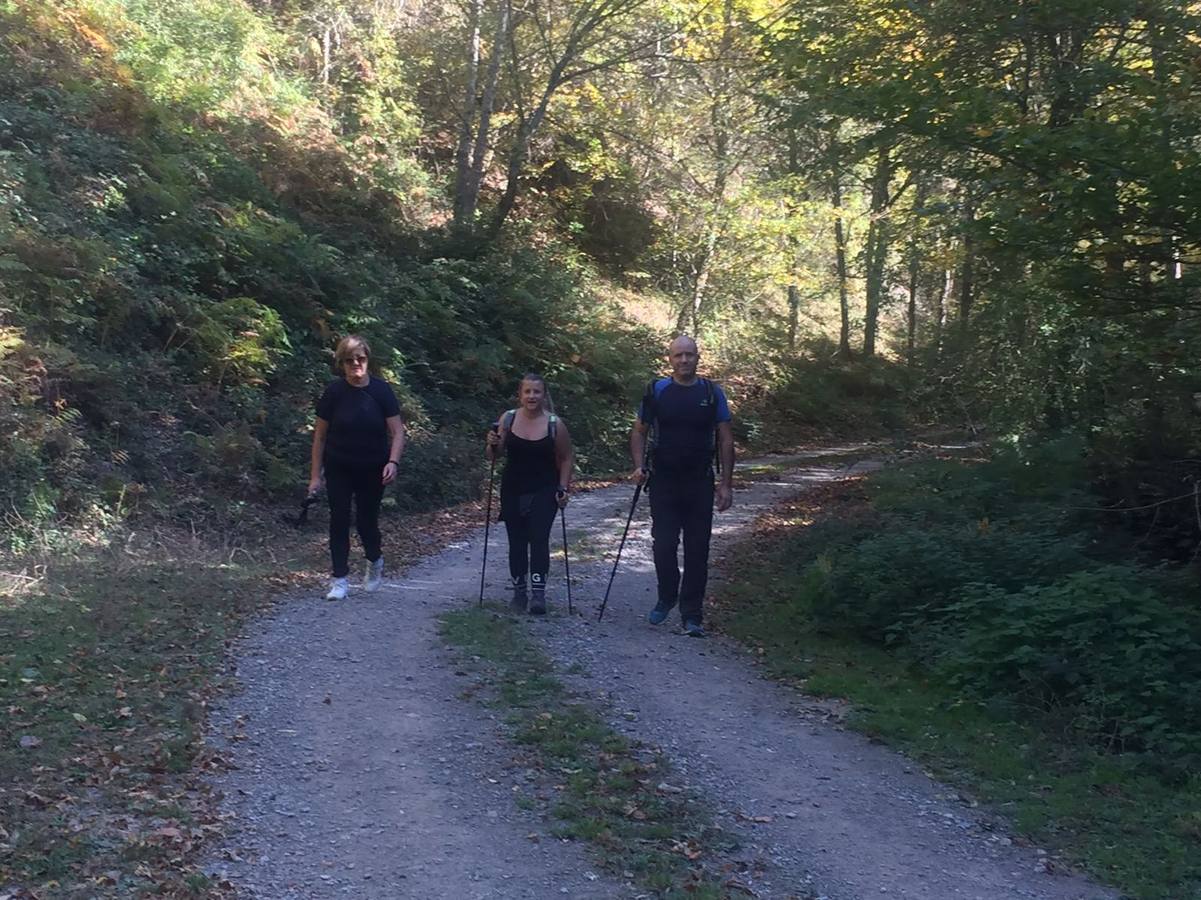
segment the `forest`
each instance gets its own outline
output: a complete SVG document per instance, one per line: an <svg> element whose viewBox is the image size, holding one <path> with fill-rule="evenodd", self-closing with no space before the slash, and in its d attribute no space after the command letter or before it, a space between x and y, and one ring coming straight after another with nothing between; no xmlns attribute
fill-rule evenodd
<svg viewBox="0 0 1201 900"><path fill-rule="evenodd" d="M703 370L727 386L742 456L828 440L919 440L932 433L961 435L974 453L895 467L868 484L872 514L792 533L775 563L790 569L789 593L767 599L773 619L880 649L951 684L991 713L1033 723L1192 798L1201 794L1201 611L1196 607L1201 501L1201 3L1182 0L834 0L820 5L769 0L0 0L0 616L59 558L119 545L134 531L162 527L225 536L302 496L314 408L341 334L366 335L379 373L396 386L411 439L390 511L408 515L478 499L487 480L480 439L525 370L544 373L576 439L579 471L594 477L625 470L631 413L670 336L685 331L701 341ZM1166 856L1177 884L1201 884L1201 820L1186 806L1162 827L1179 841ZM20 662L0 645L0 673Z"/></svg>

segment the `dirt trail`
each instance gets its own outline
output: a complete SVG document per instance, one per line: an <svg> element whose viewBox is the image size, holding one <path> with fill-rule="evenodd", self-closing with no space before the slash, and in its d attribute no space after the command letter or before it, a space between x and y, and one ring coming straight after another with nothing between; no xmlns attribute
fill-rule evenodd
<svg viewBox="0 0 1201 900"><path fill-rule="evenodd" d="M596 870L581 847L551 838L536 813L517 809L511 795L523 778L492 714L457 697L465 684L436 634L436 616L476 595L483 532L406 572L375 595L354 594L342 605L298 596L244 642L237 665L245 690L227 701L214 720L214 738L239 767L220 782L242 829L211 869L226 874L247 894L264 897L632 897L638 892ZM571 675L572 685L608 707L614 727L664 749L684 782L716 808L720 825L742 839L733 863L739 880L761 897L822 897L838 900L882 897L1074 900L1117 896L1076 876L1050 873L1039 853L1018 847L990 822L903 757L838 728L828 706L763 678L733 643L682 637L676 617L655 629L644 618L654 600L647 511L642 503L602 625L594 617L610 566L602 555L615 549L632 491L620 487L577 497L568 509L578 615L570 618L557 601L546 620L527 619L525 627ZM857 448L831 448L846 454L847 464L788 457L789 470L736 492L736 506L715 523L715 553L761 512L800 487L850 472ZM489 596L503 598L505 542L502 528L489 551ZM562 571L551 570L551 589L561 598Z"/></svg>

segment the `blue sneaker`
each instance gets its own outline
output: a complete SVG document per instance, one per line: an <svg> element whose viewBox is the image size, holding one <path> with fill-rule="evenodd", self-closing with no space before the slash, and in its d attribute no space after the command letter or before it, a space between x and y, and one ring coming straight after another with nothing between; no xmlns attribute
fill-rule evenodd
<svg viewBox="0 0 1201 900"><path fill-rule="evenodd" d="M660 625L666 620L672 608L661 604L657 604L648 615L648 621L653 625Z"/></svg>
<svg viewBox="0 0 1201 900"><path fill-rule="evenodd" d="M691 637L703 638L706 637L706 633L700 623L694 620L690 620L684 623L684 630L685 634Z"/></svg>

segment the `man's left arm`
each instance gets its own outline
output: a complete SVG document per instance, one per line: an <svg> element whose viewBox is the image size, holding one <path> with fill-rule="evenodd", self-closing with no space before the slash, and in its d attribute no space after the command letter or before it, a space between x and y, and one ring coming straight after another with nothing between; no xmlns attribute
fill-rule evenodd
<svg viewBox="0 0 1201 900"><path fill-rule="evenodd" d="M721 478L716 490L717 511L725 511L733 505L733 490L732 485L735 456L734 442L731 424L728 420L717 425L717 435L720 461L721 465Z"/></svg>
<svg viewBox="0 0 1201 900"><path fill-rule="evenodd" d="M732 486L735 452L731 420L732 419L725 393L720 387L715 385L717 406L717 422L716 431L721 474L721 479L717 486L715 499L718 511L725 511L733 505L733 490Z"/></svg>

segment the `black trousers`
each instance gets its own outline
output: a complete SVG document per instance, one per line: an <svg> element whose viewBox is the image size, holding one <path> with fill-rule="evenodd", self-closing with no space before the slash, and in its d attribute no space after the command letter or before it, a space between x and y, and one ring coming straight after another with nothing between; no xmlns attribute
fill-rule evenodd
<svg viewBox="0 0 1201 900"><path fill-rule="evenodd" d="M661 607L672 608L678 603L683 621L703 622L702 606L707 582L707 573L715 488L712 473L690 477L665 477L656 472L648 483L652 520L653 555L658 585L658 602ZM679 566L678 551L681 535L683 536L684 560L682 579Z"/></svg>
<svg viewBox="0 0 1201 900"><path fill-rule="evenodd" d="M330 511L329 538L333 577L346 577L349 572L350 528L352 498L355 506L355 525L367 559L373 562L381 557L381 535L378 522L380 505L383 495L382 466L344 466L326 462L324 472Z"/></svg>
<svg viewBox="0 0 1201 900"><path fill-rule="evenodd" d="M542 576L543 584L550 567L549 535L558 509L553 488L518 496L515 501L502 497L502 511L509 544L509 563L510 575L514 578L523 577L531 572Z"/></svg>

